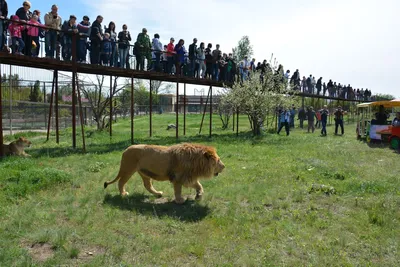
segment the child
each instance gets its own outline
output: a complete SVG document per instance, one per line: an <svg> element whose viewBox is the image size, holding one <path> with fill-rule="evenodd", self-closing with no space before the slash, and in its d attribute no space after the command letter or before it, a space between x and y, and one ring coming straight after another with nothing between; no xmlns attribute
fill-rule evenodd
<svg viewBox="0 0 400 267"><path fill-rule="evenodd" d="M12 53L22 55L22 52L25 46L25 44L22 39L22 32L25 28L24 26L19 23L19 17L15 15L14 15L12 16L11 17L11 21L8 28L12 41ZM16 51L16 47L18 41L18 52Z"/></svg>
<svg viewBox="0 0 400 267"><path fill-rule="evenodd" d="M29 20L27 28L27 31L29 43L25 44L28 45L32 44L32 47L35 47L35 49L32 49L32 55L33 57L37 57L38 55L37 56L36 46L39 45L39 32L40 28L35 26L40 26L44 27L44 25L40 24L38 21L38 17L37 15L33 15L31 19Z"/></svg>
<svg viewBox="0 0 400 267"><path fill-rule="evenodd" d="M106 66L110 66L110 62L112 53L112 44L110 39L110 35L109 33L105 33L104 35L103 42L103 52L102 50L103 58L103 65Z"/></svg>

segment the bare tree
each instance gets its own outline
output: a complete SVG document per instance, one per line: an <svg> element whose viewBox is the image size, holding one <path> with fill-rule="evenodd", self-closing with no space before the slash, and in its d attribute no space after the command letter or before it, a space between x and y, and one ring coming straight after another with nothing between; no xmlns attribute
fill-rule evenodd
<svg viewBox="0 0 400 267"><path fill-rule="evenodd" d="M106 127L107 123L106 119L110 117L109 116L110 96L114 97L121 91L122 91L126 85L118 86L118 77L114 77L113 84L110 93L110 88L104 85L105 76L101 75L96 75L96 81L92 85L88 85L80 84L79 88L83 94L85 98L89 99L89 103L93 112L94 119L96 122L98 130L102 130ZM114 109L115 114L116 109Z"/></svg>

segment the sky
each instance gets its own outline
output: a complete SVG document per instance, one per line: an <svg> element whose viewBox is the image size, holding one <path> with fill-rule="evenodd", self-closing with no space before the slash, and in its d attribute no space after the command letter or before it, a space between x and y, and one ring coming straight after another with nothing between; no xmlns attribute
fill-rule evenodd
<svg viewBox="0 0 400 267"><path fill-rule="evenodd" d="M89 16L92 22L99 13L104 17L103 25L108 25L109 21L114 21L118 30L122 28L122 24L127 24L132 35L136 36L144 26L152 38L155 33L160 33L162 43L167 44L169 38L184 39L187 49L195 37L201 42L220 44L222 52L230 52L243 35L248 35L253 46L256 61L270 60L272 52L277 61L292 72L299 68L301 76L307 76L311 74L317 78L322 77L326 83L329 79L345 84L349 84L354 88L370 88L373 93L390 94L400 98L400 86L394 82L400 70L400 37L398 30L400 23L397 13L400 9L400 1L396 0L301 0L272 1L268 0L204 0L200 1L156 0L149 1L135 0L71 0L55 2L59 5L59 12L63 19L67 19L71 13L80 19L85 15ZM32 10L39 9L43 15L50 10L53 1L32 1ZM14 13L23 1L8 1L10 12Z"/></svg>

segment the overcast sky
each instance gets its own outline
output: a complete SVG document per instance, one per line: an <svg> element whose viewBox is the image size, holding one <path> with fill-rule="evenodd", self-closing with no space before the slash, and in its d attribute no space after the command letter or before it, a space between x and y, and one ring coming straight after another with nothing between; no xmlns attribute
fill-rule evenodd
<svg viewBox="0 0 400 267"><path fill-rule="evenodd" d="M59 2L60 13L65 20L71 14L75 14L79 19L84 15L89 15L92 22L98 14L104 15L104 26L113 20L119 31L124 23L128 25L128 29L135 38L144 26L152 38L155 32L161 34L161 41L166 44L170 37L177 39L184 39L187 48L195 36L201 42L219 44L224 52L230 52L242 36L248 35L254 48L256 61L269 60L272 52L277 60L292 72L299 68L301 76L313 75L317 78L322 77L326 83L329 79L346 84L350 84L355 88L369 88L375 93L390 93L400 98L400 91L395 79L400 70L400 48L399 21L400 1L396 0L288 0L284 1L258 0L204 0L200 1L156 0L149 1L137 0L72 0ZM50 9L52 1L38 0L32 2L32 9L40 8L43 14ZM14 1L8 1L13 13L19 5Z"/></svg>

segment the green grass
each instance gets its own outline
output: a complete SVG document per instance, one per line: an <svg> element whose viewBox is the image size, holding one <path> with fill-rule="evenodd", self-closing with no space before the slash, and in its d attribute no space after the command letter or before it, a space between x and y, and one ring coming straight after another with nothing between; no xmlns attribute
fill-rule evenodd
<svg viewBox="0 0 400 267"><path fill-rule="evenodd" d="M43 135L31 134L33 147L27 150L33 157L28 159L12 158L3 159L0 164L0 266L196 266L400 266L400 204L399 155L383 145L370 145L356 140L354 125L346 125L345 136L333 136L333 127L328 127L328 137L320 137L317 131L313 135L296 128L289 137L269 133L254 139L248 132L248 123L245 117L240 118L240 134L238 138L232 130L221 131L217 115L214 119L212 139L208 139L209 119L206 118L202 135L198 135L201 116L189 115L187 123L187 135L178 141L198 142L215 146L226 166L224 173L203 183L205 194L201 202L193 201L194 189L185 189L183 193L191 198L182 206L172 204L173 190L168 182L154 182L155 189L165 192L165 198L157 199L146 192L137 174L128 183L129 197L121 198L115 185L103 190L103 182L114 178L118 170L121 153L130 143L129 122L121 120L115 125L112 139L105 133L87 130L88 154L83 154L80 149L72 150L70 130L62 131L60 146L55 143L53 135L48 143ZM154 135L148 138L148 116L135 119L135 142L168 145L176 142L174 130L165 131L167 124L176 122L174 115L160 115L153 118Z"/></svg>

